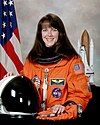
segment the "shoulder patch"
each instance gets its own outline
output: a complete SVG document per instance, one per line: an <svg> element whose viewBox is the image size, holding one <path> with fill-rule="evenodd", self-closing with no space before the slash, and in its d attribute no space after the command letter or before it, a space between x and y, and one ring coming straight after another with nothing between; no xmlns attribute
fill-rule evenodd
<svg viewBox="0 0 100 125"><path fill-rule="evenodd" d="M81 64L75 64L74 66L74 70L75 74L79 74L84 73L84 66Z"/></svg>

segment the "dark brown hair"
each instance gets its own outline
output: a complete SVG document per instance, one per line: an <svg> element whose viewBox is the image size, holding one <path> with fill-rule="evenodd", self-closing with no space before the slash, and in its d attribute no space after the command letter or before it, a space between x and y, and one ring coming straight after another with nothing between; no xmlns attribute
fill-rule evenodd
<svg viewBox="0 0 100 125"><path fill-rule="evenodd" d="M64 57L68 59L70 59L74 56L76 55L77 57L78 55L77 53L71 44L67 36L64 25L62 21L57 15L53 14L49 13L51 14L47 14L46 16L42 17L38 24L37 29L37 31L34 45L30 52L29 53L27 59L28 57L29 61L33 62L35 60L39 57L41 57L41 55L43 55L45 45L42 39L41 31L44 23L47 22L50 24L48 25L55 28L59 31L59 35L58 40L55 44L54 47L55 45L55 53L61 54Z"/></svg>

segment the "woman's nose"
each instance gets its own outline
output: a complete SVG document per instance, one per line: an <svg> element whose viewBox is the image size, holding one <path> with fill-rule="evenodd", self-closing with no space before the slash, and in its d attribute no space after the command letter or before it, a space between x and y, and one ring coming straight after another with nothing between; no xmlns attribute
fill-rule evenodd
<svg viewBox="0 0 100 125"><path fill-rule="evenodd" d="M51 36L52 35L52 31L50 30L48 30L48 36Z"/></svg>

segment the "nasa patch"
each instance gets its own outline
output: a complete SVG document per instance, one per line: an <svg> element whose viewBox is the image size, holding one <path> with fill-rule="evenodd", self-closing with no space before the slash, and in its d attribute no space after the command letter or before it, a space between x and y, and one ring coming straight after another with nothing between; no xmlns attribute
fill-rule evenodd
<svg viewBox="0 0 100 125"><path fill-rule="evenodd" d="M62 94L62 92L60 88L54 88L52 92L53 97L58 98L60 98Z"/></svg>

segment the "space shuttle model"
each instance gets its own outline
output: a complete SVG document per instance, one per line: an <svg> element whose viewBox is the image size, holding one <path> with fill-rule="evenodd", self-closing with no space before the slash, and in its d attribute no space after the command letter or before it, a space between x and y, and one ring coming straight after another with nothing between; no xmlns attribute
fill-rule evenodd
<svg viewBox="0 0 100 125"><path fill-rule="evenodd" d="M85 72L86 74L89 78L89 83L90 85L94 85L94 65L93 61L94 51L94 44L92 39L90 39L89 35L87 31L88 30L84 30L83 34L82 32L81 40L78 40L78 52L79 54L82 58L82 60L85 66Z"/></svg>

